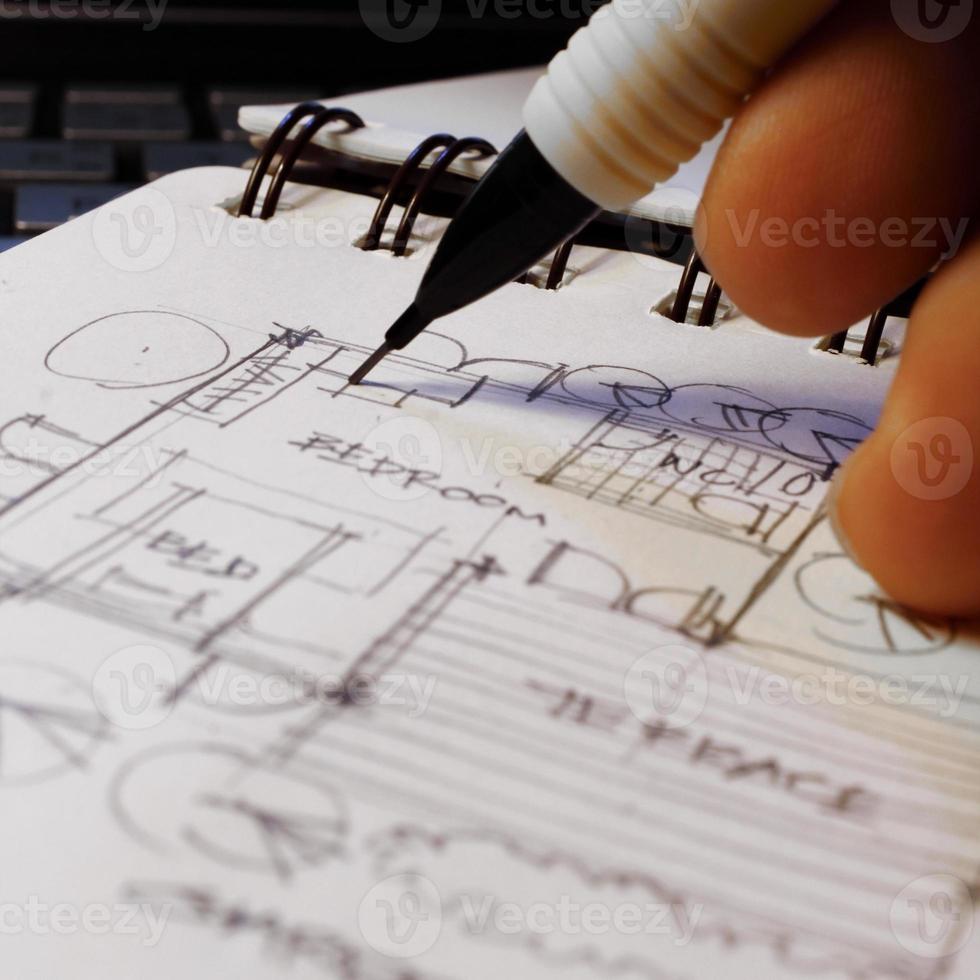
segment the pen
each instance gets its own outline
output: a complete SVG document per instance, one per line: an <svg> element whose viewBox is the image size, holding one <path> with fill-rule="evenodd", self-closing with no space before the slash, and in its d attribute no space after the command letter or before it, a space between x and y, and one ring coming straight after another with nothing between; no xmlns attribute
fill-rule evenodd
<svg viewBox="0 0 980 980"><path fill-rule="evenodd" d="M721 129L763 77L765 71L832 8L838 0L615 0L595 13L587 26L576 32L533 89L523 109L524 127L473 189L442 238L410 306L386 332L383 344L349 377L357 385L390 351L402 349L434 320L462 308L515 279L591 221L602 209L622 210L672 175Z"/></svg>

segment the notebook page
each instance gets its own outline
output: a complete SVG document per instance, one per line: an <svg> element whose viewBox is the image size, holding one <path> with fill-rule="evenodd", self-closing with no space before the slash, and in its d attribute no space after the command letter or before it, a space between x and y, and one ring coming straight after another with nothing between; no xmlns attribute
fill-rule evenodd
<svg viewBox="0 0 980 980"><path fill-rule="evenodd" d="M4 341L0 553L0 785L7 836L3 881L4 958L14 976L329 978L896 978L973 977L966 952L978 863L978 677L975 642L952 623L920 618L890 604L838 550L821 511L826 477L873 424L895 360L870 369L736 319L705 331L651 313L676 285L677 268L634 255L575 250L567 283L555 294L516 284L438 325L355 390L345 380L410 298L442 224L423 220L408 259L353 248L376 202L337 192L290 186L283 216L268 224L233 219L213 204L242 193L244 173L215 168L175 175L0 257Z"/></svg>

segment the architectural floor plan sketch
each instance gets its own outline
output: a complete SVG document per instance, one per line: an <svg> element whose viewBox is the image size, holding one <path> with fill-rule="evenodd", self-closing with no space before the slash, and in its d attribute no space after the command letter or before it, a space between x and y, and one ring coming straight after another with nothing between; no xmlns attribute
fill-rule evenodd
<svg viewBox="0 0 980 980"><path fill-rule="evenodd" d="M874 425L882 381L844 391L843 372L861 369L734 323L709 332L671 324L649 313L658 278L628 255L605 261L552 297L516 284L470 317L440 323L355 390L345 380L414 283L421 252L403 261L354 249L240 248L204 235L242 175L216 168L154 184L176 214L174 253L157 268L135 275L107 264L87 217L2 259L5 344L0 429L0 775L9 838L7 896L141 909L141 929L109 936L117 976L320 977L368 980L751 977L934 980L969 976L964 949L980 867L980 686L974 638L956 623L920 616L885 598L836 546L823 507L828 478ZM105 976L92 936L10 940L15 965L38 964L42 975ZM85 293L71 270L58 294L43 289L43 270L69 247L88 249L104 287ZM372 201L294 187L296 213L360 216ZM744 365L768 349L793 362L784 375ZM950 926L932 941L921 930L923 908ZM609 914L590 928L573 914L598 903ZM622 328L585 330L601 308Z"/></svg>

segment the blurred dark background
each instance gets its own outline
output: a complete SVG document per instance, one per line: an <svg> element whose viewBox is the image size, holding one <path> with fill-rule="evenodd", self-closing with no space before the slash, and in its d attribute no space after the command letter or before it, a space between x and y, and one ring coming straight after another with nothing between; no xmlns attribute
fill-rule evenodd
<svg viewBox="0 0 980 980"><path fill-rule="evenodd" d="M53 226L125 189L175 169L211 163L237 165L250 154L235 121L240 103L283 102L442 77L538 64L550 59L599 4L598 0L307 0L0 0L0 30L4 39L0 85L0 248Z"/></svg>
<svg viewBox="0 0 980 980"><path fill-rule="evenodd" d="M68 81L80 77L127 80L148 78L192 84L213 81L294 80L337 88L341 86L370 87L445 75L532 64L549 59L598 4L593 0L446 0L440 4L429 0L230 0L0 0L0 24L5 40L2 72L8 77L48 77ZM367 26L368 20L391 9L393 18L426 23L435 10L439 16L429 34L408 44L383 40Z"/></svg>

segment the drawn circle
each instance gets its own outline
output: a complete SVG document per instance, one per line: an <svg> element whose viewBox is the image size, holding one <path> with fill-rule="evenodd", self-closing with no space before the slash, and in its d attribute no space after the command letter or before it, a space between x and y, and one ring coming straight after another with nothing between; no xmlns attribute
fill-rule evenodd
<svg viewBox="0 0 980 980"><path fill-rule="evenodd" d="M96 249L108 264L123 272L143 273L159 268L171 257L177 241L177 222L175 209L169 198L157 188L149 187L110 202L97 210L92 221L91 231Z"/></svg>
<svg viewBox="0 0 980 980"><path fill-rule="evenodd" d="M419 40L427 36L436 26L441 14L442 0L378 0L358 0L361 17L368 29L382 40L397 43L405 43Z"/></svg>
<svg viewBox="0 0 980 980"><path fill-rule="evenodd" d="M144 388L186 381L208 373L223 365L229 356L229 347L219 333L205 323L180 314L163 311L144 310L115 313L93 320L74 330L51 348L44 361L48 371L63 377L94 382L107 388Z"/></svg>
<svg viewBox="0 0 980 980"><path fill-rule="evenodd" d="M88 758L106 737L109 726L93 705L90 691L82 680L55 667L30 661L9 660L0 662L0 783L19 785L45 781L70 771L86 768Z"/></svg>
<svg viewBox="0 0 980 980"><path fill-rule="evenodd" d="M697 426L700 430L724 434L752 435L758 433L760 420L764 415L769 417L777 409L773 404L743 389L731 386L697 383L679 386L671 391L661 410L663 414L677 422Z"/></svg>
<svg viewBox="0 0 980 980"><path fill-rule="evenodd" d="M420 499L432 491L431 481L441 475L443 467L443 446L439 432L429 420L409 415L401 415L384 422L372 429L362 441L359 456L358 473L365 486L378 496L390 502L408 502Z"/></svg>
<svg viewBox="0 0 980 980"><path fill-rule="evenodd" d="M131 759L117 774L110 792L111 807L124 830L144 846L163 854L186 854L241 871L270 875L282 881L325 864L343 853L350 830L346 802L336 788L315 776L299 775L275 762L268 768L258 758L240 750L216 743L184 743L153 748ZM159 806L161 787L165 789L170 807Z"/></svg>
<svg viewBox="0 0 980 980"><path fill-rule="evenodd" d="M96 706L107 721L120 728L130 730L144 730L157 726L170 715L174 707L173 695L177 681L175 665L169 655L159 648L150 645L138 644L116 651L101 664L93 676L92 693Z"/></svg>
<svg viewBox="0 0 980 980"><path fill-rule="evenodd" d="M856 417L837 411L805 407L775 408L761 417L758 424L759 431L769 444L801 460L835 468L872 432L871 427Z"/></svg>
<svg viewBox="0 0 980 980"><path fill-rule="evenodd" d="M680 729L694 723L701 715L707 703L709 692L707 667L701 653L691 648L676 643L655 648L642 655L631 665L624 678L624 694L626 702L633 714L644 724L660 722L670 729Z"/></svg>
<svg viewBox="0 0 980 980"><path fill-rule="evenodd" d="M936 617L922 616L881 596L863 571L842 553L821 553L797 569L794 578L802 602L821 617L820 623L813 628L814 635L833 646L857 653L910 655L933 653L948 647L956 637L956 628L952 622Z"/></svg>
<svg viewBox="0 0 980 980"><path fill-rule="evenodd" d="M594 365L570 372L564 376L560 386L566 393L578 401L589 404L629 410L638 410L658 408L670 397L670 389L656 376L641 370L611 365Z"/></svg>
<svg viewBox="0 0 980 980"><path fill-rule="evenodd" d="M952 955L962 950L968 943L973 933L975 914L969 887L957 877L947 874L935 874L922 877L908 884L895 899L890 909L890 922L893 935L905 950L922 959L936 959Z"/></svg>
<svg viewBox="0 0 980 980"><path fill-rule="evenodd" d="M894 19L902 31L915 40L930 43L942 43L960 36L970 24L973 14L973 0L891 0L891 8Z"/></svg>
<svg viewBox="0 0 980 980"><path fill-rule="evenodd" d="M365 894L358 907L358 923L365 941L376 951L390 958L404 959L422 955L435 945L441 932L443 915L441 897L435 885L426 877L416 874L398 874L379 882Z"/></svg>
<svg viewBox="0 0 980 980"><path fill-rule="evenodd" d="M946 500L960 493L967 485L972 475L974 454L971 436L966 427L958 420L944 417L935 417L920 420L904 430L893 443L890 456L891 470L896 480L905 492L918 499L926 501Z"/></svg>

